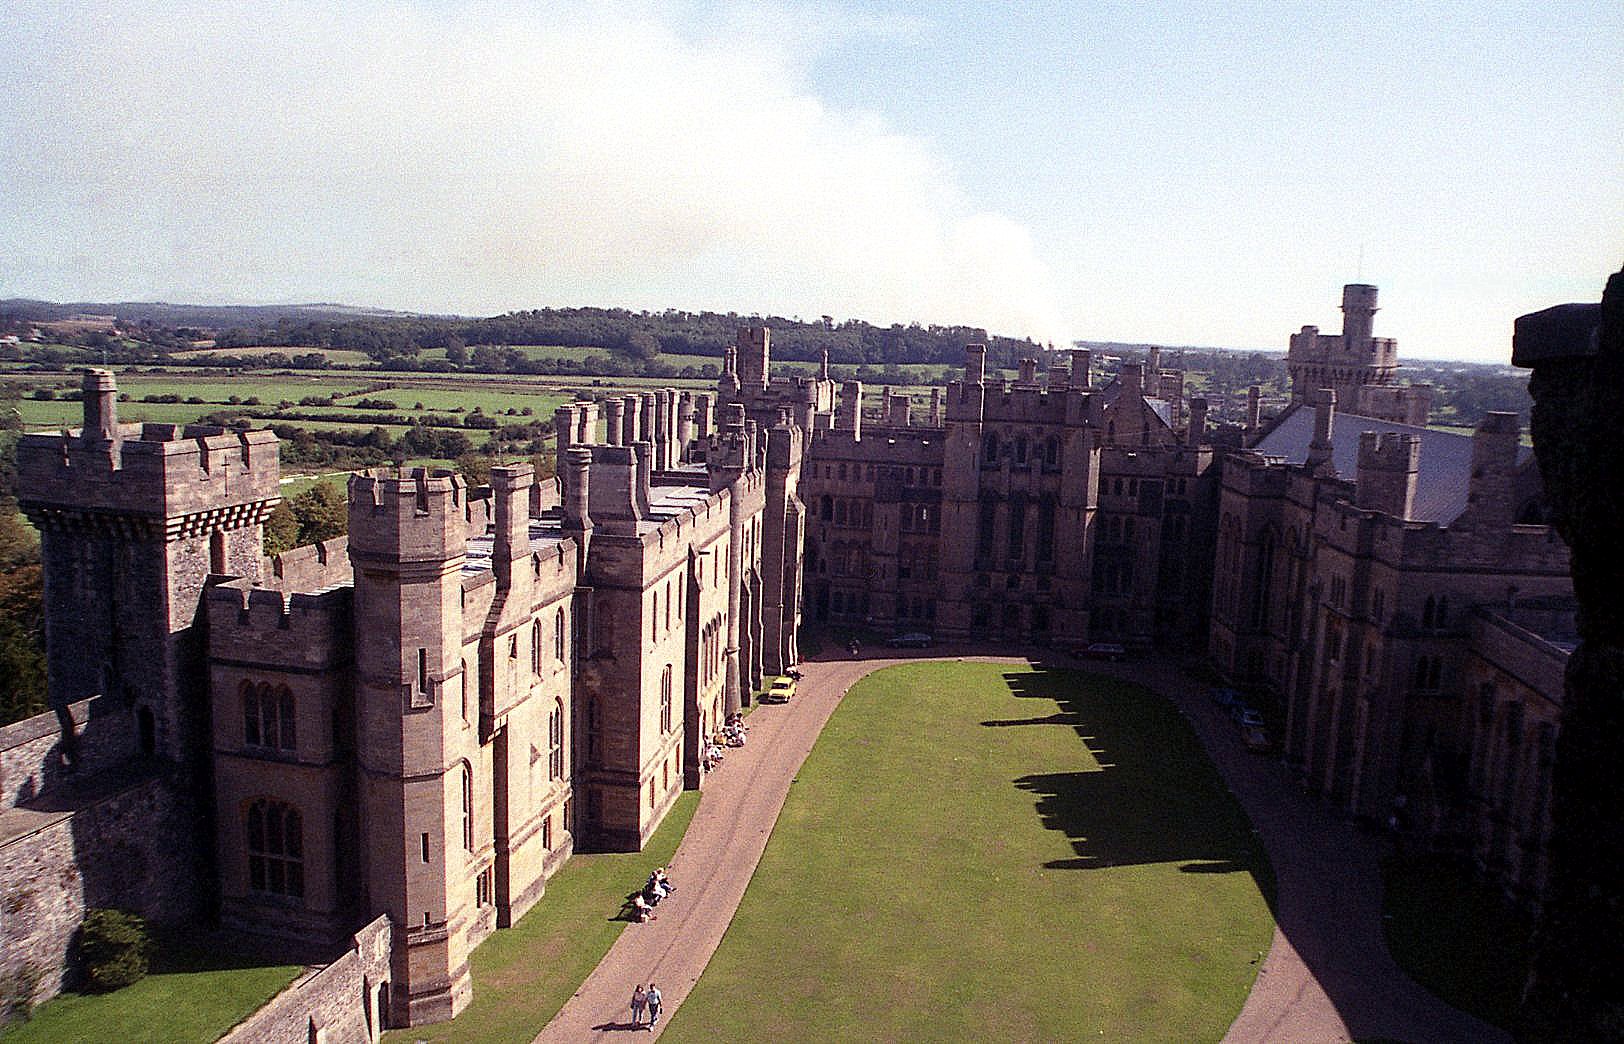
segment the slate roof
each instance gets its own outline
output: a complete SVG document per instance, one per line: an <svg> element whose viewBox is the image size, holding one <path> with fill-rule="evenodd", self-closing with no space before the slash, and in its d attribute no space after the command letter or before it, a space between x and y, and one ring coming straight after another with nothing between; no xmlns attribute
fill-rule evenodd
<svg viewBox="0 0 1624 1044"><path fill-rule="evenodd" d="M1339 477L1351 482L1356 478L1359 437L1365 431L1419 434L1421 441L1413 519L1449 525L1465 511L1468 501L1473 441L1470 435L1369 418L1337 411L1332 424L1332 463ZM1305 461L1314 430L1314 407L1301 403L1292 404L1253 449L1265 455L1300 464ZM1526 460L1532 451L1523 446L1518 460Z"/></svg>
<svg viewBox="0 0 1624 1044"><path fill-rule="evenodd" d="M1160 421L1171 430L1172 426L1172 403L1165 399L1142 396L1143 400ZM1121 396L1123 390L1119 377L1112 377L1100 391L1101 401L1107 406L1115 404Z"/></svg>

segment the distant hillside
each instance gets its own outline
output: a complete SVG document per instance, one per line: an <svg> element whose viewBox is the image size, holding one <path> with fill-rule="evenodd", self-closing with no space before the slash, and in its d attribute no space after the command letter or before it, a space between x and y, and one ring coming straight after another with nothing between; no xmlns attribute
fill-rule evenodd
<svg viewBox="0 0 1624 1044"><path fill-rule="evenodd" d="M537 346L602 349L633 360L648 361L661 354L721 357L742 324L764 323L772 328L774 358L816 362L825 350L835 364L961 364L965 343L987 343L990 366L1013 367L1020 357L1040 351L1034 341L990 335L984 329L962 326L876 325L855 319L836 323L830 316L811 322L787 317L670 310L654 313L608 308L546 308L482 318L431 316L324 304L281 306L197 306L160 303L56 303L14 299L0 302L0 317L33 321L61 319L78 313L115 315L126 325L197 331L211 335L220 351L238 348L334 349L360 351L382 364L399 366L426 350L445 350L450 366L461 366L477 349Z"/></svg>
<svg viewBox="0 0 1624 1044"><path fill-rule="evenodd" d="M234 326L251 326L317 319L340 320L368 317L408 318L417 317L417 313L365 308L329 303L277 305L196 305L161 302L76 302L62 303L23 298L0 299L0 314L32 321L54 321L78 314L114 315L127 322L150 323L163 326L217 329Z"/></svg>

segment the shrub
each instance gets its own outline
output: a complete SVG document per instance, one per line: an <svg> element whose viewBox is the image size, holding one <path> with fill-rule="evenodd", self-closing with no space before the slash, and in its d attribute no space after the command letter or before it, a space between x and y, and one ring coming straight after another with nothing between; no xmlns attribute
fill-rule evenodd
<svg viewBox="0 0 1624 1044"><path fill-rule="evenodd" d="M49 401L55 399L56 395L55 390L48 388L37 388L32 393L32 398L38 401Z"/></svg>
<svg viewBox="0 0 1624 1044"><path fill-rule="evenodd" d="M147 975L150 943L147 926L142 918L123 911L107 909L89 909L80 928L79 952L86 992L109 992L132 984Z"/></svg>

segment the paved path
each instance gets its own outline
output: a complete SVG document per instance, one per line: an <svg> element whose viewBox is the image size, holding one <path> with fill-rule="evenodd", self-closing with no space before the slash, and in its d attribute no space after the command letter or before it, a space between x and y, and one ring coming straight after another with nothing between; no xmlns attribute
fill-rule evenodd
<svg viewBox="0 0 1624 1044"><path fill-rule="evenodd" d="M657 982L666 1008L656 1037L693 987L728 927L765 847L795 775L844 692L863 674L890 661L830 661L803 663L797 696L789 705L760 707L747 718L751 729L746 747L727 750L725 762L707 780L700 805L670 866L677 892L659 904L657 920L625 929L600 964L535 1040L577 1042L630 1036L629 998L635 983Z"/></svg>
<svg viewBox="0 0 1624 1044"><path fill-rule="evenodd" d="M1410 980L1390 957L1382 940L1379 846L1302 794L1282 764L1247 753L1227 719L1186 676L1164 664L1104 668L1164 692L1185 711L1227 783L1252 819L1271 858L1278 882L1275 939L1248 1000L1224 1040L1238 1044L1269 1042L1308 1044L1377 1038L1397 1041L1486 1044L1508 1040L1503 1033L1446 1005ZM598 967L536 1040L564 1042L611 1039L630 1031L628 1000L634 983L658 982L666 1003L662 1030L703 971L737 909L800 766L845 690L866 673L913 657L805 662L797 700L787 707L765 707L750 716L750 744L729 752L725 764L708 780L701 804L671 864L678 891L660 905L658 920L626 928ZM1023 657L964 657L995 662L1026 662Z"/></svg>

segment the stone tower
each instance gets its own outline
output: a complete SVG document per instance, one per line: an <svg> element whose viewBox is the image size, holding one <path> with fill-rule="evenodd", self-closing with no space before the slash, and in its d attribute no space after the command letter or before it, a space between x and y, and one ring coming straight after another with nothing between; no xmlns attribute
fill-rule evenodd
<svg viewBox="0 0 1624 1044"><path fill-rule="evenodd" d="M458 476L419 469L352 476L349 488L349 551L354 573L356 757L364 768L359 781L361 865L366 909L389 913L396 926L392 959L391 1021L409 1025L451 1018L466 1006L472 994L467 960L475 897L469 871L490 833L473 822L476 799L472 766L480 756L477 730L465 728L460 708L466 679L463 666L462 572L467 544L464 483Z"/></svg>
<svg viewBox="0 0 1624 1044"><path fill-rule="evenodd" d="M84 427L58 434L25 434L18 447L20 504L42 535L49 693L57 707L100 693L126 705L136 748L179 763L207 749L208 715L200 628L195 626L206 581L212 573L259 579L262 559L262 523L279 500L277 438L268 431L237 433L216 427L118 423L114 375L91 369L83 377Z"/></svg>

